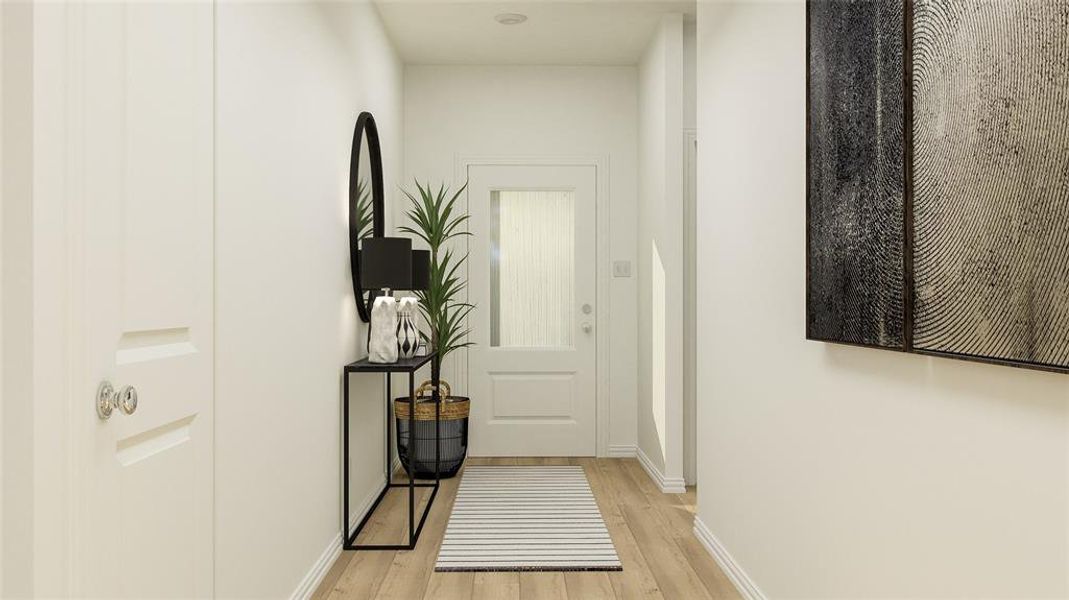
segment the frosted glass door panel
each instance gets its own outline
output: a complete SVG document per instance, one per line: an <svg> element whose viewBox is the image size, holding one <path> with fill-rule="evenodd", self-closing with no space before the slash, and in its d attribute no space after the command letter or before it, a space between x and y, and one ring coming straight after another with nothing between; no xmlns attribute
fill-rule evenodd
<svg viewBox="0 0 1069 600"><path fill-rule="evenodd" d="M573 191L500 191L491 192L490 213L490 297L491 347L573 347L575 324L575 220Z"/></svg>

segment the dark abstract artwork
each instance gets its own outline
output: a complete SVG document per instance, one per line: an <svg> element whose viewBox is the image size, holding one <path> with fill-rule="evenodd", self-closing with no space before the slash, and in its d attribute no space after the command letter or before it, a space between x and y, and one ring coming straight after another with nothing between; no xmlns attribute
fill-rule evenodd
<svg viewBox="0 0 1069 600"><path fill-rule="evenodd" d="M913 146L913 349L957 356L1060 369L1069 368L1069 0L917 0L912 25Z"/></svg>
<svg viewBox="0 0 1069 600"><path fill-rule="evenodd" d="M1069 0L812 0L808 1L807 337L811 338L1069 373Z"/></svg>
<svg viewBox="0 0 1069 600"><path fill-rule="evenodd" d="M808 3L808 165L808 247L807 338L901 349L904 343L903 209L904 203L903 0L839 0Z"/></svg>

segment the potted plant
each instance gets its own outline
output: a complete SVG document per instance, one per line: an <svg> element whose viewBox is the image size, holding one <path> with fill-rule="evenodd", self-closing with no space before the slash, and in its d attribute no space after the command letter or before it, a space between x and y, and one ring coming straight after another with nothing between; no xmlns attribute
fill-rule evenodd
<svg viewBox="0 0 1069 600"><path fill-rule="evenodd" d="M443 185L435 192L428 182L425 187L417 181L418 197L402 189L412 206L406 215L410 223L398 229L423 241L430 250L430 283L427 290L416 292L428 331L420 333L430 349L437 350L435 367L439 374L442 361L454 351L473 345L467 339L470 330L466 327L466 318L475 306L462 299L467 284L462 268L468 256L454 251L449 242L470 234L464 226L469 216L458 212L456 203L466 190L466 183L453 194ZM431 401L432 384L426 381L416 393L416 418L413 449L408 448L408 418L411 404L407 398L397 400L394 405L397 422L398 453L407 472L418 477L433 477L435 466L434 406ZM469 399L452 395L447 383L442 380L440 392L442 400L439 428L441 433L440 473L444 477L451 477L458 472L466 455L468 431Z"/></svg>

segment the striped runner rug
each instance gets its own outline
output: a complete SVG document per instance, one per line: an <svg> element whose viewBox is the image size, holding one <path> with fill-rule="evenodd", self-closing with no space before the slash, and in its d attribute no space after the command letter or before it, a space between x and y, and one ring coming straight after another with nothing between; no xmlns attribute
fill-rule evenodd
<svg viewBox="0 0 1069 600"><path fill-rule="evenodd" d="M610 571L621 570L621 564L581 466L467 466L464 471L437 560L436 571Z"/></svg>

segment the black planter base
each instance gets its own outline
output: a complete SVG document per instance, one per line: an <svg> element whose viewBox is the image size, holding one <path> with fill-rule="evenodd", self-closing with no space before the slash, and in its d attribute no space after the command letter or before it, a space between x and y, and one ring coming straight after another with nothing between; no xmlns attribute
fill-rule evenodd
<svg viewBox="0 0 1069 600"><path fill-rule="evenodd" d="M417 479L435 479L435 421L414 421L413 451L408 448L408 433L409 421L405 419L395 419L397 434L397 451L402 466L407 473ZM468 434L468 418L440 421L440 478L450 478L455 476L460 470L466 457Z"/></svg>

